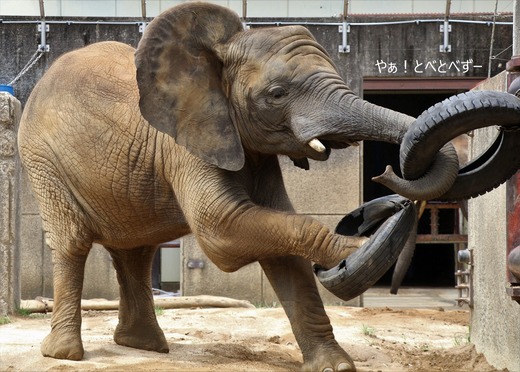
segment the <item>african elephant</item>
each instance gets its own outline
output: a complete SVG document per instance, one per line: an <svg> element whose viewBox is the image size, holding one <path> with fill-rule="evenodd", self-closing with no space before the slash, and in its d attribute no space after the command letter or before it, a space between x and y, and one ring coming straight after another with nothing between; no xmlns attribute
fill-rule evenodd
<svg viewBox="0 0 520 372"><path fill-rule="evenodd" d="M400 142L414 118L370 104L354 95L342 80L329 56L304 27L297 26L244 30L238 15L225 8L205 3L187 3L168 10L151 21L137 49L113 41L94 44L59 57L35 87L24 109L19 132L19 152L40 206L46 236L53 258L54 309L51 332L41 345L43 356L76 360L83 359L80 302L85 262L93 241L102 244L111 254L120 286L119 322L113 338L120 345L166 353L170 348L155 318L151 288L151 265L157 244L192 233L207 256L221 269L230 273L251 262L259 261L286 312L303 355L304 369L344 371L356 369L352 360L336 341L316 287L310 260L328 269L357 249L368 238L337 235L312 218L295 213L285 190L277 155L288 155L300 167L308 167L307 159L326 160L332 149L343 148L365 139ZM454 158L448 145L444 158Z"/></svg>

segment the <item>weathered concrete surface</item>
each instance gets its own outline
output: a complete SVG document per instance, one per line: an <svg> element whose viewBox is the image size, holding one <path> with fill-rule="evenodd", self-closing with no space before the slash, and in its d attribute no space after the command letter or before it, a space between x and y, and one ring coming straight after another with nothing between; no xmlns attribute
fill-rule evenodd
<svg viewBox="0 0 520 372"><path fill-rule="evenodd" d="M355 93L362 94L363 77L408 77L412 78L433 77L465 77L486 76L491 32L488 25L453 24L450 39L453 53L440 53L439 49L442 39L438 23L430 22L373 26L352 26L348 37L351 53L337 53L343 37L335 25L309 25L315 22L340 22L340 18L328 19L278 19L274 22L299 21L306 24L318 41L327 50L338 69ZM333 153L333 158L324 163L312 163L308 172L294 168L289 160L283 158L282 165L288 191L298 212L315 216L333 228L343 215L361 204L362 147ZM100 19L71 19L77 23L52 24L53 18L47 18L50 28L47 40L51 49L15 85L16 95L23 105L36 82L53 61L65 52L99 41L116 40L136 47L141 36L138 23L114 25L80 23L84 21L100 21ZM22 176L21 195L21 218L22 296L28 299L40 295L52 297L52 282L50 252L45 246L38 209L26 180ZM227 274L211 269L209 263L205 271L187 270L182 266L185 294L217 294L233 296L243 292L245 300L269 302L269 286L258 266L252 265L236 273ZM37 24L15 24L4 22L0 24L0 84L13 79L35 51L38 43ZM101 249L94 248L87 264L84 297L98 297L117 293L117 285L108 255ZM508 48L511 43L511 26L497 25L495 36L495 50L503 52L500 57L506 59L510 57ZM441 63L470 61L481 68L471 68L466 72L454 68L445 73L425 67L428 62L437 69ZM349 18L349 22L392 21L407 18L382 16L363 17ZM195 248L190 248L193 242L188 239L184 245L184 257L197 257L202 254ZM498 73L503 67L498 59L492 61L492 74ZM386 63L386 69L376 66L379 61ZM388 67L396 63L397 71ZM403 70L404 60L409 69ZM269 21L264 18L250 21ZM509 19L500 16L501 21ZM11 17L18 21L23 19Z"/></svg>
<svg viewBox="0 0 520 372"><path fill-rule="evenodd" d="M491 192L469 201L468 242L468 248L473 249L474 265L473 277L474 293L474 305L471 318L471 342L475 344L477 351L484 354L489 363L500 369L506 368L512 372L520 372L520 305L514 301L507 295L506 290L508 283L506 272L507 221L506 216L506 186L505 184ZM497 129L490 127L485 129L476 131L471 144L471 157L482 153L495 138L497 134ZM502 73L477 88L485 90L506 90L506 73Z"/></svg>
<svg viewBox="0 0 520 372"><path fill-rule="evenodd" d="M15 310L19 304L20 296L19 265L18 247L16 243L18 234L18 195L16 191L18 186L18 158L16 148L16 132L21 113L21 104L16 98L5 92L0 92L0 317Z"/></svg>

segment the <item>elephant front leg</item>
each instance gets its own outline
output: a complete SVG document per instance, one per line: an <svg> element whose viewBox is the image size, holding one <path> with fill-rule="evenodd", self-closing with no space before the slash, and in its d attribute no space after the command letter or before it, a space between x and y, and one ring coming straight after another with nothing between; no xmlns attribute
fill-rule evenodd
<svg viewBox="0 0 520 372"><path fill-rule="evenodd" d="M194 225L194 231L199 243L206 254L219 268L225 271L234 271L251 262L278 257L296 255L319 264L325 268L333 267L360 247L368 238L364 237L346 236L332 233L326 226L311 217L288 212L279 211L246 203L245 205L233 208L232 213L213 214L209 219L206 215L206 223Z"/></svg>
<svg viewBox="0 0 520 372"><path fill-rule="evenodd" d="M114 267L116 268L120 291L119 322L114 334L114 340L117 344L134 348L165 353L169 353L169 347L163 332L159 326L156 318L152 291L151 278L152 262L157 247L142 247L129 250L107 248L113 260Z"/></svg>
<svg viewBox="0 0 520 372"><path fill-rule="evenodd" d="M87 256L87 254L65 254L57 250L53 250L53 275L54 297L53 311L51 321L51 332L44 340L41 346L41 351L44 356L60 359L79 360L83 359L84 351L81 338L81 295L83 283L84 268Z"/></svg>
<svg viewBox="0 0 520 372"><path fill-rule="evenodd" d="M334 337L329 319L325 312L322 301L319 295L310 262L300 257L292 256L266 260L260 262L288 317L295 337L302 352L304 361L303 371L356 371L354 364L351 358L338 344Z"/></svg>

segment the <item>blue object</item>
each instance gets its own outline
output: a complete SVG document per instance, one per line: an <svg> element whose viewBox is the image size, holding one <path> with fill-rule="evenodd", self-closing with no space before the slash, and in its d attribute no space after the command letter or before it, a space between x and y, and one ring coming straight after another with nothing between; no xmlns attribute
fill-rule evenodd
<svg viewBox="0 0 520 372"><path fill-rule="evenodd" d="M0 92L7 92L12 95L14 96L14 88L12 86L8 85L0 84Z"/></svg>

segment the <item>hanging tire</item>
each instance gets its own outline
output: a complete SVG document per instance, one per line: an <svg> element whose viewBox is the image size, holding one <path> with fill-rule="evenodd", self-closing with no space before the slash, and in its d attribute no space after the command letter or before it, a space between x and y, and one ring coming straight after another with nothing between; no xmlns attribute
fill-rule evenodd
<svg viewBox="0 0 520 372"><path fill-rule="evenodd" d="M502 129L494 143L482 155L459 170L458 176L450 190L436 200L444 201L453 201L471 198L485 193L494 189L513 176L520 167L520 131L509 131L506 128Z"/></svg>
<svg viewBox="0 0 520 372"><path fill-rule="evenodd" d="M396 261L407 240L416 217L415 209L411 201L398 195L390 195L370 201L345 216L336 227L336 233L344 235L359 236L370 236L370 240L347 258L339 263L336 267L326 270L317 265L314 266L316 275L322 285L335 295L341 299L347 301L360 295L375 284Z"/></svg>
<svg viewBox="0 0 520 372"><path fill-rule="evenodd" d="M520 155L518 149L520 138L520 134L516 127L520 124L520 100L515 96L506 92L484 91L473 91L453 96L431 107L420 115L405 135L401 144L400 157L400 164L404 179L413 180L419 178L425 174L439 149L446 143L455 137L473 130L489 126L497 126L502 130L493 144L484 153L460 170L452 188L435 200L459 200L478 196L493 189L511 177L520 166Z"/></svg>

